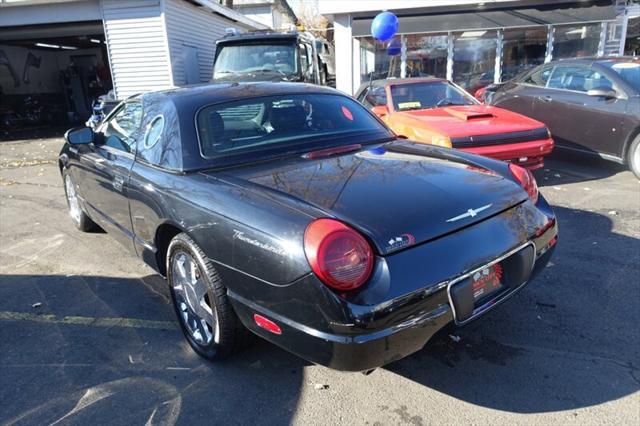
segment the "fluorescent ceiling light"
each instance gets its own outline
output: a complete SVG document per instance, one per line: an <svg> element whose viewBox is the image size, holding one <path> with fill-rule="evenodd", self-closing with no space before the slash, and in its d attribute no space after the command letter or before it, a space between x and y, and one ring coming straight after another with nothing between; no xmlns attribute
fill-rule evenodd
<svg viewBox="0 0 640 426"><path fill-rule="evenodd" d="M480 37L484 35L487 31L466 31L462 33L461 37L465 38L474 37Z"/></svg>
<svg viewBox="0 0 640 426"><path fill-rule="evenodd" d="M61 45L52 44L44 43L35 43L35 46L40 47L55 49L75 50L79 49L77 47Z"/></svg>
<svg viewBox="0 0 640 426"><path fill-rule="evenodd" d="M101 42L100 40L96 39L91 39L89 40L93 43L100 44Z"/></svg>
<svg viewBox="0 0 640 426"><path fill-rule="evenodd" d="M61 47L58 45L42 43L35 43L35 46L49 48L58 49Z"/></svg>

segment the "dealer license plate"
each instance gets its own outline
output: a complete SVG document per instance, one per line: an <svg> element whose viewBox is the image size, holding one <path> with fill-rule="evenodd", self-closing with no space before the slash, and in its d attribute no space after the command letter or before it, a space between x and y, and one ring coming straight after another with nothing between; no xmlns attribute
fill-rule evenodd
<svg viewBox="0 0 640 426"><path fill-rule="evenodd" d="M503 281L503 269L500 264L497 264L487 267L473 274L471 278L474 297L475 302L485 299L495 294L504 288Z"/></svg>

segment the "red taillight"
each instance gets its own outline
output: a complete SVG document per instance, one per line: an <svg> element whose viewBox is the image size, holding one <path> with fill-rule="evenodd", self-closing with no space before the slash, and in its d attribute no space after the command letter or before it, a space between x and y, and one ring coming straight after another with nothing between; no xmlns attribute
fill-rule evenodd
<svg viewBox="0 0 640 426"><path fill-rule="evenodd" d="M536 237L539 237L544 234L548 230L555 226L556 220L554 217L553 219L549 220L546 225L545 225L541 228L539 228L536 232Z"/></svg>
<svg viewBox="0 0 640 426"><path fill-rule="evenodd" d="M532 173L527 169L523 167L519 166L515 164L509 164L509 168L512 174L518 181L524 189L528 194L533 203L536 204L538 200L538 188L537 183Z"/></svg>
<svg viewBox="0 0 640 426"><path fill-rule="evenodd" d="M311 223L305 231L304 240L305 254L314 273L327 285L338 290L345 291L356 289L365 283L370 276L373 266L373 252L367 241L357 232L341 222L331 219L318 219Z"/></svg>
<svg viewBox="0 0 640 426"><path fill-rule="evenodd" d="M270 332L278 335L282 334L281 328L274 322L259 314L254 314L253 317L256 324L260 327Z"/></svg>

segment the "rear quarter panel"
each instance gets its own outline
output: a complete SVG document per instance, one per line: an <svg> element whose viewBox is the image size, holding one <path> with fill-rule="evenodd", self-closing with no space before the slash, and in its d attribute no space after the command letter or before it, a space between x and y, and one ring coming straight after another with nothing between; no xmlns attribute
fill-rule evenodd
<svg viewBox="0 0 640 426"><path fill-rule="evenodd" d="M247 190L198 173L182 175L165 172L137 162L132 169L130 181L130 206L138 253L145 261L155 267L157 244L157 229L164 224L169 224L189 234L201 247L210 259L222 267L228 268L273 286L285 286L311 271L303 251L303 233L311 217L267 199ZM232 282L224 285L234 286Z"/></svg>

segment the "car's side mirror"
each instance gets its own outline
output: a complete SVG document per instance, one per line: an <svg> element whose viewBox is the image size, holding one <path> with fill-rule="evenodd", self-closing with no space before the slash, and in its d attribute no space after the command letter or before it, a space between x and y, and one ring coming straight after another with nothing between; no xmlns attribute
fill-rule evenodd
<svg viewBox="0 0 640 426"><path fill-rule="evenodd" d="M378 105L373 107L372 107L371 111L377 116L380 118L384 117L384 116L388 115L388 110L387 106L383 105Z"/></svg>
<svg viewBox="0 0 640 426"><path fill-rule="evenodd" d="M88 127L83 127L81 128L77 128L71 129L66 132L64 136L67 142L74 145L84 144L88 144L94 142L94 133L92 129Z"/></svg>
<svg viewBox="0 0 640 426"><path fill-rule="evenodd" d="M599 87L589 90L588 90L587 94L588 96L599 97L608 98L606 99L616 98L619 94L614 90L610 88L606 87Z"/></svg>

